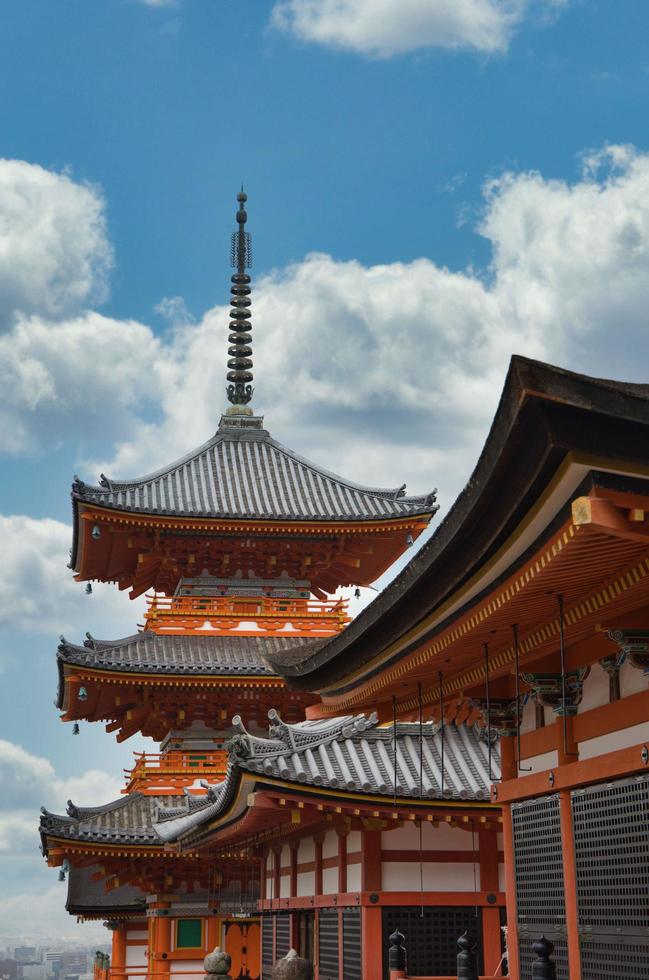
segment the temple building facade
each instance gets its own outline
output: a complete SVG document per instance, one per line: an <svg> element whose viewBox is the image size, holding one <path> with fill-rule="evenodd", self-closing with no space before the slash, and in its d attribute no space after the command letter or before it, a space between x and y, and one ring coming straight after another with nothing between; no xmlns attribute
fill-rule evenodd
<svg viewBox="0 0 649 980"><path fill-rule="evenodd" d="M514 356L496 415L472 477L431 537L371 604L351 622L340 589L373 584L427 528L437 509L435 493L407 497L405 490L365 487L328 472L279 444L252 410L250 244L242 192L234 236L227 409L213 437L178 461L140 479L73 483L74 532L71 567L78 582L112 582L135 598L149 592L145 623L124 640L60 641L58 707L65 722L100 721L119 741L140 733L158 741L160 752L138 754L118 801L41 817L45 858L67 879L69 913L107 921L113 932L113 953L97 980L204 976L203 957L218 944L230 953L232 977L271 979L274 963L293 949L313 965L315 980L443 980L460 975L532 979L535 961L560 980L639 980L649 973L649 457L649 387L594 379Z"/></svg>

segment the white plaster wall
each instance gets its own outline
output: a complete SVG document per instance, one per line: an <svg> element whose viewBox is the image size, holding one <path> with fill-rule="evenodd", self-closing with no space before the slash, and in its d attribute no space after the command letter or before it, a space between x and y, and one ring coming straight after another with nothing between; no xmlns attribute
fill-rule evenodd
<svg viewBox="0 0 649 980"><path fill-rule="evenodd" d="M147 963L146 946L137 947L131 946L126 946L126 967L141 967L146 966Z"/></svg>
<svg viewBox="0 0 649 980"><path fill-rule="evenodd" d="M625 663L620 670L620 688L621 698L640 691L646 691L649 686L649 678L645 676L642 670L635 668L628 663Z"/></svg>
<svg viewBox="0 0 649 980"><path fill-rule="evenodd" d="M282 847L280 857L280 868L286 868L290 866L290 849L288 844L284 844Z"/></svg>
<svg viewBox="0 0 649 980"><path fill-rule="evenodd" d="M315 872L311 871L312 872L300 872L297 876L297 892L299 897L309 897L315 895Z"/></svg>
<svg viewBox="0 0 649 980"><path fill-rule="evenodd" d="M338 852L338 834L334 831L328 831L325 835L323 843L322 856L325 858L337 856Z"/></svg>
<svg viewBox="0 0 649 980"><path fill-rule="evenodd" d="M359 862L358 864L348 865L347 870L347 891L352 892L361 891L361 866Z"/></svg>
<svg viewBox="0 0 649 980"><path fill-rule="evenodd" d="M338 867L335 868L327 868L323 869L322 878L323 894L333 894L338 892Z"/></svg>
<svg viewBox="0 0 649 980"><path fill-rule="evenodd" d="M549 752L527 758L521 759L521 766L530 767L532 773L540 772L557 767L558 763L558 752L555 750ZM525 773L527 776L529 773Z"/></svg>
<svg viewBox="0 0 649 980"><path fill-rule="evenodd" d="M196 972L202 968L202 961L200 958L195 960L179 960L171 961L171 974L179 980L201 980L201 976Z"/></svg>
<svg viewBox="0 0 649 980"><path fill-rule="evenodd" d="M423 885L425 891L440 891L461 892L474 890L473 863L462 864L453 862L423 863ZM382 870L382 883L383 891L419 891L421 883L419 862L384 862ZM476 864L476 882L479 890L479 869Z"/></svg>
<svg viewBox="0 0 649 980"><path fill-rule="evenodd" d="M579 756L581 760L592 758L603 754L649 741L649 721L579 743Z"/></svg>
<svg viewBox="0 0 649 980"><path fill-rule="evenodd" d="M431 849L472 850L472 838L470 833L442 822L437 828L430 823L424 822L422 826L422 841L424 849ZM392 830L382 831L381 836L382 850L419 850L419 828L416 822L408 822Z"/></svg>
<svg viewBox="0 0 649 980"><path fill-rule="evenodd" d="M127 928L126 932L126 936L127 940L141 940L148 941L148 930L133 930Z"/></svg>
<svg viewBox="0 0 649 980"><path fill-rule="evenodd" d="M609 703L609 676L599 663L594 663L591 667L588 677L584 680L582 699L578 707L578 712L582 713L592 709Z"/></svg>
<svg viewBox="0 0 649 980"><path fill-rule="evenodd" d="M530 731L534 731L536 727L535 704L533 700L529 699L523 708L521 722L521 735Z"/></svg>
<svg viewBox="0 0 649 980"><path fill-rule="evenodd" d="M283 898L290 896L290 874L282 874L280 877L280 893L279 897Z"/></svg>
<svg viewBox="0 0 649 980"><path fill-rule="evenodd" d="M361 846L362 836L360 831L351 831L347 837L347 854L361 851Z"/></svg>
<svg viewBox="0 0 649 980"><path fill-rule="evenodd" d="M265 895L267 899L273 898L273 881L274 859L274 854L271 850L267 856L267 872L268 876L266 880L266 888Z"/></svg>
<svg viewBox="0 0 649 980"><path fill-rule="evenodd" d="M315 861L315 844L312 838L305 838L299 841L298 858L298 863L305 863Z"/></svg>
<svg viewBox="0 0 649 980"><path fill-rule="evenodd" d="M499 868L499 874L498 878L499 882L499 891L504 892L506 887L505 870L504 865L500 863Z"/></svg>

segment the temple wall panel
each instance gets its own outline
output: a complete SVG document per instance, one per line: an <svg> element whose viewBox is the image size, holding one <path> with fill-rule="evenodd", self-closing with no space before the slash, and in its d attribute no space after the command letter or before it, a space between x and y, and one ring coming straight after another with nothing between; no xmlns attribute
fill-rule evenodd
<svg viewBox="0 0 649 980"><path fill-rule="evenodd" d="M630 663L626 663L621 667L620 674L620 693L622 698L638 692L647 690L649 686L649 679L644 675L643 671L633 667Z"/></svg>
<svg viewBox="0 0 649 980"><path fill-rule="evenodd" d="M579 743L579 756L580 760L590 759L619 749L630 747L649 740L649 721L640 724L625 728L584 741Z"/></svg>
<svg viewBox="0 0 649 980"><path fill-rule="evenodd" d="M141 946L126 946L126 967L143 967L147 965L147 948L145 944Z"/></svg>
<svg viewBox="0 0 649 980"><path fill-rule="evenodd" d="M201 958L190 960L177 960L171 961L170 968L171 975L180 980L200 980L196 971L202 968L202 963L203 951L201 951Z"/></svg>
<svg viewBox="0 0 649 980"><path fill-rule="evenodd" d="M280 898L285 898L290 896L290 874L282 873L280 877Z"/></svg>
<svg viewBox="0 0 649 980"><path fill-rule="evenodd" d="M581 713L608 703L609 701L609 676L599 663L594 663L591 667L588 677L584 680L582 699L577 711Z"/></svg>
<svg viewBox="0 0 649 980"><path fill-rule="evenodd" d="M362 838L360 831L351 831L347 837L347 850L348 854L360 851Z"/></svg>
<svg viewBox="0 0 649 980"><path fill-rule="evenodd" d="M338 891L338 868L325 868L322 875L323 885L323 894L336 894Z"/></svg>
<svg viewBox="0 0 649 980"><path fill-rule="evenodd" d="M148 936L148 930L144 929L133 929L127 928L126 933L126 937L127 941L136 940L141 940L146 943Z"/></svg>
<svg viewBox="0 0 649 980"><path fill-rule="evenodd" d="M311 871L309 872L299 872L297 876L297 892L299 897L306 897L314 895L315 891L315 872Z"/></svg>
<svg viewBox="0 0 649 980"><path fill-rule="evenodd" d="M356 892L361 890L361 866L359 862L354 864L348 864L347 871L347 892Z"/></svg>
<svg viewBox="0 0 649 980"><path fill-rule="evenodd" d="M332 830L327 832L325 835L322 847L322 854L324 859L337 856L338 852L338 836L336 832Z"/></svg>
<svg viewBox="0 0 649 980"><path fill-rule="evenodd" d="M472 850L472 835L461 829L442 823L437 827L425 821L422 825L422 845L426 849ZM409 850L418 851L420 846L419 827L417 823L409 822L393 830L382 831L381 838L382 850Z"/></svg>
<svg viewBox="0 0 649 980"><path fill-rule="evenodd" d="M520 765L531 768L531 773L542 772L555 767L558 765L558 752L555 750L538 755L522 758Z"/></svg>
<svg viewBox="0 0 649 980"><path fill-rule="evenodd" d="M479 890L479 869L476 862L475 875L473 863L439 862L424 862L423 867L423 890L443 892L473 892L476 886ZM419 891L421 886L420 867L419 862L393 862L389 861L382 864L382 890L386 892Z"/></svg>
<svg viewBox="0 0 649 980"><path fill-rule="evenodd" d="M521 720L521 735L531 731L534 731L536 727L536 714L534 701L530 698L526 703L523 708Z"/></svg>
<svg viewBox="0 0 649 980"><path fill-rule="evenodd" d="M300 840L299 844L298 859L298 864L315 861L315 844L312 838L307 837Z"/></svg>

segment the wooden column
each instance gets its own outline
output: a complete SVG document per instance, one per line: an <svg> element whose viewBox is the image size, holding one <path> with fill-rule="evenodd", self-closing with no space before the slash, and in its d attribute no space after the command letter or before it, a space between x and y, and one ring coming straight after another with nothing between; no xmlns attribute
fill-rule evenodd
<svg viewBox="0 0 649 980"><path fill-rule="evenodd" d="M291 899L297 897L298 893L298 863L299 841L291 841L289 844L290 866L290 884L289 891ZM290 927L289 936L289 947L298 950L299 945L298 928L298 917L295 912L291 912L289 922Z"/></svg>
<svg viewBox="0 0 649 980"><path fill-rule="evenodd" d="M156 914L153 919L153 955L152 972L161 975L170 975L170 965L169 954L171 950L171 918L168 914L164 915ZM158 912L170 909L170 902L156 902L150 906Z"/></svg>
<svg viewBox="0 0 649 980"><path fill-rule="evenodd" d="M383 973L383 963L382 911L380 906L369 905L362 908L362 972L363 980L381 980ZM381 830L363 830L361 841L361 888L363 892L380 893L382 885L381 846Z"/></svg>
<svg viewBox="0 0 649 980"><path fill-rule="evenodd" d="M361 912L362 944L362 974L363 980L382 980L383 974L382 964L383 954L382 915L381 907L373 906L363 906Z"/></svg>
<svg viewBox="0 0 649 980"><path fill-rule="evenodd" d="M570 791L562 789L559 794L561 833L562 839L565 901L566 909L566 925L570 980L582 980L578 924L577 888L576 869Z"/></svg>
<svg viewBox="0 0 649 980"><path fill-rule="evenodd" d="M347 892L347 839L348 831L346 828L340 829L337 830L338 838L338 893L342 894Z"/></svg>
<svg viewBox="0 0 649 980"><path fill-rule="evenodd" d="M112 939L111 962L111 973L114 980L123 980L126 976L125 970L126 964L126 943L127 935L126 928L126 923L121 921L113 931Z"/></svg>
<svg viewBox="0 0 649 980"><path fill-rule="evenodd" d="M281 848L274 847L273 852L273 899L279 899L281 894Z"/></svg>
<svg viewBox="0 0 649 980"><path fill-rule="evenodd" d="M499 889L499 866L497 831L484 830L478 832L479 848L480 886L482 891L497 893ZM500 961L501 954L500 911L498 907L491 907L485 906L482 910L484 969L485 975L493 975Z"/></svg>
<svg viewBox="0 0 649 980"><path fill-rule="evenodd" d="M314 836L315 860L315 878L314 895L322 895L323 891L323 849L324 833L320 833Z"/></svg>
<svg viewBox="0 0 649 980"><path fill-rule="evenodd" d="M510 804L505 804L502 811L503 817L503 838L507 926L507 939L509 974L512 980L521 980L520 975L519 943L518 939L516 897L515 870L515 856L511 808Z"/></svg>

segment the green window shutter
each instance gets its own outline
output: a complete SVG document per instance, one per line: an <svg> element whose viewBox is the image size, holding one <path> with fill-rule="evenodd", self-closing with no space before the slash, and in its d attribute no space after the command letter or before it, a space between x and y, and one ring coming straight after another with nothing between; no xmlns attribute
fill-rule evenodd
<svg viewBox="0 0 649 980"><path fill-rule="evenodd" d="M176 944L177 948L198 948L202 947L202 919L178 919L176 927Z"/></svg>

